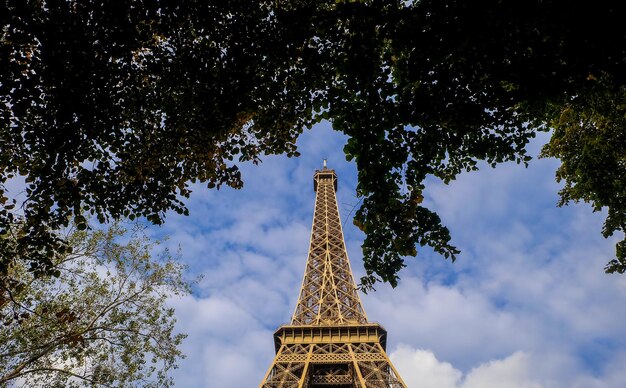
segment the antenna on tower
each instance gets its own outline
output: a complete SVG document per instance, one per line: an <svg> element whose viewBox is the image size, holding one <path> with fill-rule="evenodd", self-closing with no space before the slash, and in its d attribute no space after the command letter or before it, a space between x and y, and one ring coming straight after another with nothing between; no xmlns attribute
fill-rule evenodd
<svg viewBox="0 0 626 388"><path fill-rule="evenodd" d="M325 170L327 167L327 160L325 157L323 160L323 166Z"/></svg>

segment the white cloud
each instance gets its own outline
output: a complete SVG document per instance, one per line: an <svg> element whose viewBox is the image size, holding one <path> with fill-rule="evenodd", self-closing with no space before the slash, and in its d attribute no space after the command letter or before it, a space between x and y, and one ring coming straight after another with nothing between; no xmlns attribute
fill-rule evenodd
<svg viewBox="0 0 626 388"><path fill-rule="evenodd" d="M564 387L587 388L623 388L626 381L623 375L623 366L626 359L626 353L621 354L617 359L611 360L604 373L597 375L586 374L580 370L575 359L568 355L548 354L539 355L520 351L515 352L503 358L496 358L482 363L471 369L465 374L451 363L439 360L431 350L418 349L402 344L390 354L390 358L399 372L408 387L431 388L559 388Z"/></svg>
<svg viewBox="0 0 626 388"><path fill-rule="evenodd" d="M402 345L389 356L393 364L399 372L403 380L408 387L433 388L456 388L461 380L462 376L462 372L454 368L450 363L444 362L440 362L431 351L420 349L413 349L404 345Z"/></svg>
<svg viewBox="0 0 626 388"><path fill-rule="evenodd" d="M400 345L395 351L390 354L390 358L401 375L408 387L433 388L541 388L546 386L536 381L536 372L532 367L529 355L522 352L516 352L503 359L497 359L486 362L474 368L466 375L449 363L438 360L432 351L423 349L414 349L406 345Z"/></svg>
<svg viewBox="0 0 626 388"><path fill-rule="evenodd" d="M529 362L529 356L522 352L517 352L502 360L497 360L489 362L471 370L467 376L462 388L541 388L543 385L534 380L534 373Z"/></svg>
<svg viewBox="0 0 626 388"><path fill-rule="evenodd" d="M187 357L181 364L180 369L174 372L176 385L182 387L249 387L256 386L267 369L273 348L272 331L264 328L255 317L231 299L219 297L200 298L189 296L182 298L172 299L169 304L175 308L178 320L177 329L190 335L183 345L183 350Z"/></svg>

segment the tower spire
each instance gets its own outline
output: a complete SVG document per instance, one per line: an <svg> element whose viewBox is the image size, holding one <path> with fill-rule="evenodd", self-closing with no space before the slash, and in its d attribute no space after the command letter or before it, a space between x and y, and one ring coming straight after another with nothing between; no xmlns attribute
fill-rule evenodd
<svg viewBox="0 0 626 388"><path fill-rule="evenodd" d="M345 246L336 198L337 176L334 171L327 168L324 159L324 169L316 171L314 176L315 206L309 251L299 298L290 325L281 326L274 334L276 356L259 388L316 388L329 387L352 388L407 388L386 355L386 330L378 324L368 322L356 288Z"/></svg>
<svg viewBox="0 0 626 388"><path fill-rule="evenodd" d="M299 299L292 320L292 325L327 325L334 324L341 325L367 322L366 315L361 303L352 274L345 246L335 193L337 186L337 177L334 171L329 169L316 172L314 178L314 188L316 192L316 199L308 258Z"/></svg>

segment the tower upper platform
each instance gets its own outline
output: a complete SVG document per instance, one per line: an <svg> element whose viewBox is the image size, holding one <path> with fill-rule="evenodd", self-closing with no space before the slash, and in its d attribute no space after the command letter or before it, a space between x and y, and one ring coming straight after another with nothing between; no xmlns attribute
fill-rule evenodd
<svg viewBox="0 0 626 388"><path fill-rule="evenodd" d="M314 176L314 191L317 192L318 184L321 180L331 180L335 193L337 189L337 183L338 181L337 176L334 170L326 168L326 166L321 170L316 170Z"/></svg>

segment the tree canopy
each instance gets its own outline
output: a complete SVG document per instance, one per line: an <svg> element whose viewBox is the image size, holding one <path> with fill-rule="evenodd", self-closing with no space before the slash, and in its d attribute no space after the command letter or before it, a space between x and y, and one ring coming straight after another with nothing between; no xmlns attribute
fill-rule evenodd
<svg viewBox="0 0 626 388"><path fill-rule="evenodd" d="M68 387L91 386L124 387L167 387L173 385L169 373L182 356L179 346L185 335L174 332L174 311L165 304L168 296L188 294L189 286L182 278L182 267L166 250L159 256L153 256L155 242L144 236L138 227L130 233L116 224L107 230L77 231L70 234L66 240L73 249L73 253L55 257L54 268L59 272L58 277L43 275L34 278L23 261L12 266L0 283L0 386L5 387L15 383L25 386Z"/></svg>
<svg viewBox="0 0 626 388"><path fill-rule="evenodd" d="M539 131L555 131L543 154L562 159L556 178L565 181L561 202L590 201L594 210L609 209L603 233L606 237L626 229L625 82L626 30L621 28L624 12L606 0L589 5L556 0L504 1L425 0L409 2L397 0L330 1L290 0L276 1L124 0L119 2L58 0L44 2L5 0L0 3L0 162L3 184L19 175L28 182L24 201L1 196L0 235L20 218L25 221L15 246L1 246L0 271L5 271L16 261L28 262L34 272L49 270L52 257L65 251L68 244L51 232L73 221L82 226L91 215L104 222L125 217L143 217L160 224L166 211L188 212L181 198L190 195L189 182L203 181L208 187L243 186L237 162L259 162L264 154L298 155L295 142L300 132L323 119L348 136L345 157L356 162L358 173L357 195L364 199L354 221L366 234L363 250L367 277L361 280L366 287L379 278L395 285L406 256L416 255L416 246L429 246L453 260L458 252L436 213L422 205L426 177L433 176L447 183L482 160L493 166L506 161L529 162L524 146ZM626 272L626 244L623 240L606 268L607 272Z"/></svg>

